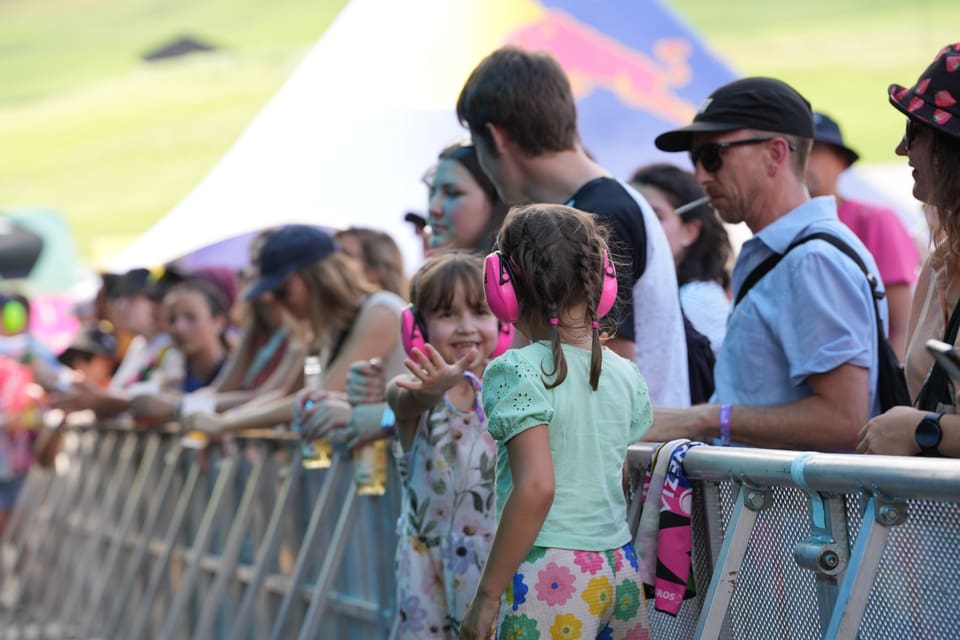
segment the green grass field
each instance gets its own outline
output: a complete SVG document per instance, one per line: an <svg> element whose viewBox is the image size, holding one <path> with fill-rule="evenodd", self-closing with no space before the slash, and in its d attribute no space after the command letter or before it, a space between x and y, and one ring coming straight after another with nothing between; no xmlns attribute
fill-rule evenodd
<svg viewBox="0 0 960 640"><path fill-rule="evenodd" d="M72 223L81 255L100 261L137 236L173 207L205 175L288 76L344 4L342 0L7 0L0 2L0 100L0 208L22 205L48 205L63 212ZM146 64L139 56L185 33L219 46L220 51L169 62Z"/></svg>
<svg viewBox="0 0 960 640"><path fill-rule="evenodd" d="M0 0L0 208L42 204L61 210L73 224L82 256L103 260L164 215L200 181L283 82L345 3L343 0ZM834 115L866 162L890 160L904 120L886 104L885 89L892 80L910 84L940 46L959 37L960 3L953 0L801 0L792 4L755 0L674 0L673 8L701 33L711 49L741 73L775 75L792 83L818 107ZM198 37L220 47L221 51L158 64L142 63L139 56L183 34Z"/></svg>

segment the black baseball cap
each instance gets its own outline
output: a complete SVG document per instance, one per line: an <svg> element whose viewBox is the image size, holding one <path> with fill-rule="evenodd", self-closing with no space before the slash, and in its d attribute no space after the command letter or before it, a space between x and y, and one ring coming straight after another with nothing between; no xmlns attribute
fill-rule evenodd
<svg viewBox="0 0 960 640"><path fill-rule="evenodd" d="M699 133L717 133L748 128L794 135L805 138L814 138L814 123L810 103L791 86L777 79L765 77L750 77L731 82L718 88L702 103L690 125L660 134L655 140L656 148L665 151L685 151L691 149L693 135Z"/></svg>
<svg viewBox="0 0 960 640"><path fill-rule="evenodd" d="M825 114L814 112L815 133L814 140L818 142L826 143L831 145L842 155L846 158L848 167L859 159L859 155L852 149L845 144L843 138L839 125L831 118Z"/></svg>
<svg viewBox="0 0 960 640"><path fill-rule="evenodd" d="M268 236L260 250L257 260L258 277L244 292L243 297L248 300L255 299L265 293L273 291L280 287L289 275L297 269L323 259L335 252L338 248L332 237L321 228L309 225L294 224L281 227Z"/></svg>

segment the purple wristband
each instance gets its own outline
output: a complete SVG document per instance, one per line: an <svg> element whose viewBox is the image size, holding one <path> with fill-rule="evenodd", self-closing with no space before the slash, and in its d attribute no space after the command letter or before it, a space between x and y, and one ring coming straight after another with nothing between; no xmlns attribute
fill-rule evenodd
<svg viewBox="0 0 960 640"><path fill-rule="evenodd" d="M730 404L725 404L720 407L719 421L720 441L723 446L728 446L731 442L731 436L730 431L731 427L730 423L731 411L732 408Z"/></svg>

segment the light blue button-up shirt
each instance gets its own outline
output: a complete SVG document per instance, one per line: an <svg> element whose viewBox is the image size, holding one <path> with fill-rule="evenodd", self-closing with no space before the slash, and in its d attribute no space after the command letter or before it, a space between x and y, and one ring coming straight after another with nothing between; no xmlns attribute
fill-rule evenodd
<svg viewBox="0 0 960 640"><path fill-rule="evenodd" d="M732 311L728 320L727 333L716 362L714 402L755 406L771 406L791 403L813 394L806 378L811 375L830 371L847 362L868 369L871 416L880 412L876 396L877 366L876 322L871 286L857 264L839 250L824 241L811 241L795 248L758 282ZM752 270L774 253L783 253L794 241L817 232L833 233L855 250L873 274L879 273L872 256L851 230L838 220L834 197L818 197L807 202L766 227L743 245L733 272L732 282L735 296ZM887 321L886 300L880 300L880 313L885 326Z"/></svg>

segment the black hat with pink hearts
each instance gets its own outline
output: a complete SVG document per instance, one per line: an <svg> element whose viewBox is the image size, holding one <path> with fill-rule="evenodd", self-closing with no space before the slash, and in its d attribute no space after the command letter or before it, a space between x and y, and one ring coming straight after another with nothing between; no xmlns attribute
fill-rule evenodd
<svg viewBox="0 0 960 640"><path fill-rule="evenodd" d="M890 85L888 92L891 104L910 118L917 120L955 138L960 138L960 43L953 43L942 48L932 63L920 77L914 86L907 88L897 84Z"/></svg>

